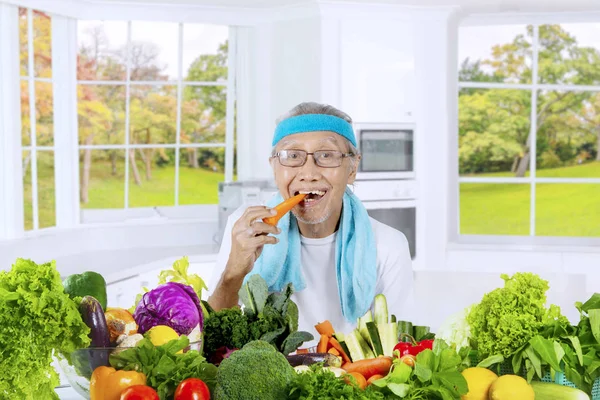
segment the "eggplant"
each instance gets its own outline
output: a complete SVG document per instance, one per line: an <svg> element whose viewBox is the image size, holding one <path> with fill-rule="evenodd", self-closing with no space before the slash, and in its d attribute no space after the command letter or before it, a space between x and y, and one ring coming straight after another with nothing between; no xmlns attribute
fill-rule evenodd
<svg viewBox="0 0 600 400"><path fill-rule="evenodd" d="M308 366L317 363L324 363L324 366L341 367L342 361L341 357L336 356L330 353L308 353L304 354L300 354L290 355L286 356L287 359L291 366L294 367L301 365L306 365Z"/></svg>
<svg viewBox="0 0 600 400"><path fill-rule="evenodd" d="M89 336L91 340L90 349L88 349L90 365L92 371L99 366L109 366L109 348L111 347L110 336L103 308L97 299L91 296L84 296L81 301L79 306L79 310L85 323L91 330ZM101 349L94 349L96 348L103 348Z"/></svg>

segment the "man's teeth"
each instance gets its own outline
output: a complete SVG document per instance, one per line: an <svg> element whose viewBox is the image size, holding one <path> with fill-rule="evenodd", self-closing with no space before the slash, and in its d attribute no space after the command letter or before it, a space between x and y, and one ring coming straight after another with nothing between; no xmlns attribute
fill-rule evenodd
<svg viewBox="0 0 600 400"><path fill-rule="evenodd" d="M314 190L316 191L301 191L298 193L303 194L315 194L321 196L322 196L326 193L322 191Z"/></svg>

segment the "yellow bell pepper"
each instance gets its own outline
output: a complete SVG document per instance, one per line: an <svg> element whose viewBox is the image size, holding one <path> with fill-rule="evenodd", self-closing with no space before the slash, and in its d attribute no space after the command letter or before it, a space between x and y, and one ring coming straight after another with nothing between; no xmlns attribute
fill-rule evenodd
<svg viewBox="0 0 600 400"><path fill-rule="evenodd" d="M99 366L93 372L90 381L90 400L119 400L122 391L131 386L138 385L146 385L146 377L144 373L133 371L118 371L111 367Z"/></svg>

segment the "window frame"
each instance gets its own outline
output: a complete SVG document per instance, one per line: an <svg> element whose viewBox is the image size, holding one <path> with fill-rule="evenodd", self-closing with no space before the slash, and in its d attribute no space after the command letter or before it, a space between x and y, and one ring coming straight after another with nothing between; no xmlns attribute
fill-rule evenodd
<svg viewBox="0 0 600 400"><path fill-rule="evenodd" d="M126 76L124 81L99 80L95 81L79 80L75 75L76 85L123 85L126 91L125 106L125 144L113 145L80 145L78 135L75 139L78 155L80 150L88 149L95 150L106 150L111 149L124 150L126 155L130 149L169 148L178 150L184 148L225 148L224 182L233 182L234 156L235 147L234 134L235 123L236 81L237 27L228 25L228 58L227 62L228 70L227 81L199 81L187 82L183 81L183 35L184 25L193 23L179 21L178 26L178 59L179 63L178 76L176 80L160 81L131 81L130 76L130 61L127 57ZM152 86L177 85L176 142L167 144L130 144L129 126L130 114L129 106L130 102L130 88L132 86ZM181 112L181 104L184 86L218 86L226 88L226 122L225 142L219 143L193 143L184 145L180 144ZM147 218L169 218L165 216L176 214L181 218L187 214L191 219L197 216L216 215L218 204L205 204L183 205L179 204L179 165L180 153L176 150L175 158L174 204L169 206L129 207L129 184L130 176L129 157L125 156L124 197L124 207L109 209L82 209L78 200L77 206L82 224L99 224L103 214L108 222L135 220ZM131 43L132 23L138 20L116 18L109 21L118 21L127 23L127 47ZM87 19L76 19L76 24Z"/></svg>
<svg viewBox="0 0 600 400"><path fill-rule="evenodd" d="M458 78L458 68L457 64L447 66L453 75L457 91L451 93L454 113L451 117L453 128L450 137L449 161L450 175L450 187L448 224L448 250L467 249L506 249L527 251L535 249L548 250L580 251L587 249L597 251L600 244L600 237L544 236L535 236L536 209L536 184L600 184L600 178L539 178L536 174L536 156L530 158L529 177L517 178L493 178L461 177L458 168L458 91L462 88L497 89L508 89L529 90L531 97L530 124L530 151L532 155L537 154L537 121L535 117L537 110L538 91L543 90L587 91L600 92L600 86L580 85L538 84L538 40L539 26L547 24L588 23L600 23L600 13L571 13L567 14L553 13L527 14L513 13L501 15L471 15L460 20L457 25L458 31L462 27L481 27L499 25L532 25L534 29L532 49L532 82L528 84L507 83L461 82ZM528 184L530 188L530 224L529 235L477 235L460 233L460 183ZM452 50L458 54L458 42Z"/></svg>

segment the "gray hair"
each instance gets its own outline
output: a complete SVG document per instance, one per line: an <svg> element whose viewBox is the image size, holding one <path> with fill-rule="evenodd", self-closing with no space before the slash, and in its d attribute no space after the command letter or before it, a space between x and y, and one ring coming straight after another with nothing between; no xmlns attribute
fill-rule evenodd
<svg viewBox="0 0 600 400"><path fill-rule="evenodd" d="M351 125L354 124L350 116L344 112L330 105L313 102L304 102L297 105L287 112L282 115L276 120L276 124L278 124L284 120L296 116L308 114L320 114L331 115L343 119ZM348 139L344 138L347 143L349 148L349 152L355 155L355 156L349 158L354 168L356 161L356 155L359 155L359 151ZM272 156L275 156L275 147L272 148Z"/></svg>

